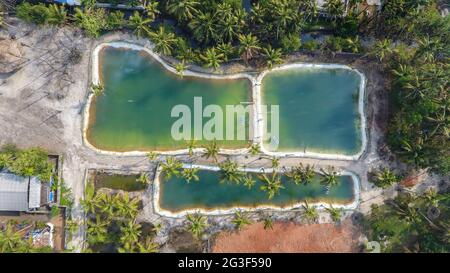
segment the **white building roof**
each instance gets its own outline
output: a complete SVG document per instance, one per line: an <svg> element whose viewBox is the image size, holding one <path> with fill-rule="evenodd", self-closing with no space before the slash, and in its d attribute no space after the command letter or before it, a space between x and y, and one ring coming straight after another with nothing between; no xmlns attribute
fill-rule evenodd
<svg viewBox="0 0 450 273"><path fill-rule="evenodd" d="M4 173L0 173L0 211L27 211L31 209L40 207L41 183L38 178L34 177L30 179L26 177L21 177L10 173L6 173L2 172Z"/></svg>

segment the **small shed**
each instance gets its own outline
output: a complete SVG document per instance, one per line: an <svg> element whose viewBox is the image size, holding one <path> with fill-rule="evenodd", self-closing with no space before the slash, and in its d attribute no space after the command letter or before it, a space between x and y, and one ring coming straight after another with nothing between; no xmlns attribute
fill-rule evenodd
<svg viewBox="0 0 450 273"><path fill-rule="evenodd" d="M33 210L39 208L41 203L41 183L38 178L34 177L30 178L22 177L9 173L4 173L0 173L0 211L16 211L23 212Z"/></svg>

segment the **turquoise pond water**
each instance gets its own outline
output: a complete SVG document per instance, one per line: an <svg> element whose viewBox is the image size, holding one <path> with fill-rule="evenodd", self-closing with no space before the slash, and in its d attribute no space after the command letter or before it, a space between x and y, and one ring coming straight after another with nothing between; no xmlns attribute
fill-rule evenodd
<svg viewBox="0 0 450 273"><path fill-rule="evenodd" d="M338 185L331 188L328 193L325 187L319 181L319 176L316 176L313 182L308 185L297 185L283 176L282 181L284 188L272 199L268 201L267 193L259 189L262 184L259 180L251 190L242 185L238 185L228 182L220 183L219 172L204 170L200 170L198 174L200 179L199 181L192 181L188 183L182 178L171 177L168 181L161 177L160 186L160 206L162 209L174 212L183 210L199 208L211 209L218 208L231 208L235 206L245 206L254 207L258 205L265 204L273 205L281 207L303 202L305 200L312 202L322 201L326 203L335 203L346 204L351 203L354 199L354 182L351 176L340 176Z"/></svg>
<svg viewBox="0 0 450 273"><path fill-rule="evenodd" d="M344 69L319 69L298 68L271 72L262 79L262 103L268 105L279 105L279 138L268 139L264 145L272 151L297 151L338 153L348 155L356 154L361 148L361 122L358 107L359 89L361 78L355 71ZM271 148L270 143L277 143L279 147ZM272 124L268 118L269 129Z"/></svg>

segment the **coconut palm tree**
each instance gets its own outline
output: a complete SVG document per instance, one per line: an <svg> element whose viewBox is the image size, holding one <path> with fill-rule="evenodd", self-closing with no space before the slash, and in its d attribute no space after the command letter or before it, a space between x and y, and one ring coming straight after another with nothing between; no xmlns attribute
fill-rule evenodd
<svg viewBox="0 0 450 273"><path fill-rule="evenodd" d="M386 188L398 182L398 178L396 174L388 168L382 167L384 168L381 168L376 172L374 176L375 180L374 182L377 186L382 188Z"/></svg>
<svg viewBox="0 0 450 273"><path fill-rule="evenodd" d="M261 153L261 148L259 143L257 143L253 144L250 148L250 154L255 155L257 155Z"/></svg>
<svg viewBox="0 0 450 273"><path fill-rule="evenodd" d="M214 47L212 48L208 48L204 54L200 55L201 59L205 62L205 66L207 67L211 67L215 70L217 70L220 66L224 59L224 55L220 53L218 53Z"/></svg>
<svg viewBox="0 0 450 273"><path fill-rule="evenodd" d="M189 67L184 63L186 62L182 61L178 63L175 66L176 71L178 75L179 75L182 79L184 75L184 71Z"/></svg>
<svg viewBox="0 0 450 273"><path fill-rule="evenodd" d="M254 179L252 175L247 174L243 176L242 177L242 181L244 186L246 186L249 190L256 184L256 180Z"/></svg>
<svg viewBox="0 0 450 273"><path fill-rule="evenodd" d="M198 11L198 7L200 4L200 2L195 0L172 0L168 2L168 11L169 13L174 15L179 21L188 21L194 17L194 16Z"/></svg>
<svg viewBox="0 0 450 273"><path fill-rule="evenodd" d="M167 31L165 27L161 26L160 26L157 31L151 31L149 32L149 36L152 41L155 45L155 50L156 52L161 53L165 55L170 56L174 47L175 43L176 45L177 40L174 33Z"/></svg>
<svg viewBox="0 0 450 273"><path fill-rule="evenodd" d="M141 225L135 222L135 220L130 220L120 227L121 234L120 241L123 244L129 244L130 246L134 246L138 241L141 234Z"/></svg>
<svg viewBox="0 0 450 273"><path fill-rule="evenodd" d="M300 4L300 9L302 9L304 11L306 20L312 21L313 18L317 17L318 13L318 9L317 2L316 0L302 0Z"/></svg>
<svg viewBox="0 0 450 273"><path fill-rule="evenodd" d="M226 43L222 42L217 47L217 51L218 53L223 55L223 58L224 62L227 62L231 56L233 56L235 50L231 43L230 42Z"/></svg>
<svg viewBox="0 0 450 273"><path fill-rule="evenodd" d="M110 194L101 193L97 195L98 200L97 205L98 209L103 213L109 218L115 217L114 216L116 212L116 199L111 196Z"/></svg>
<svg viewBox="0 0 450 273"><path fill-rule="evenodd" d="M204 146L204 147L206 150L204 156L207 159L211 158L216 162L217 162L217 158L219 153L219 149L217 145L216 140L214 140L208 145Z"/></svg>
<svg viewBox="0 0 450 273"><path fill-rule="evenodd" d="M311 222L315 222L318 220L319 216L317 209L314 207L309 206L308 202L305 200L304 204L302 205L303 209L303 215L306 220L310 223Z"/></svg>
<svg viewBox="0 0 450 273"><path fill-rule="evenodd" d="M393 53L393 49L391 47L392 42L388 39L384 39L382 40L377 40L374 45L372 49L370 50L369 55L374 56L381 62L387 57L391 55Z"/></svg>
<svg viewBox="0 0 450 273"><path fill-rule="evenodd" d="M26 242L22 239L22 237L19 232L14 231L14 226L10 223L8 223L3 231L0 231L0 253L12 253L17 252L18 249L22 249L26 246Z"/></svg>
<svg viewBox="0 0 450 273"><path fill-rule="evenodd" d="M90 245L97 243L102 243L106 241L108 232L107 230L108 224L107 222L101 219L100 215L96 215L96 219L95 221L89 220L87 222L87 230L88 240Z"/></svg>
<svg viewBox="0 0 450 273"><path fill-rule="evenodd" d="M67 12L64 6L62 5L61 5L52 4L48 6L48 13L49 13L47 22L50 24L55 25L60 25L65 23L67 19Z"/></svg>
<svg viewBox="0 0 450 273"><path fill-rule="evenodd" d="M129 27L134 30L133 31L136 36L140 38L149 33L150 32L149 25L149 24L153 22L154 21L150 18L143 18L138 11L135 11L129 18L128 23Z"/></svg>
<svg viewBox="0 0 450 273"><path fill-rule="evenodd" d="M149 19L151 19L153 22L156 18L157 14L160 14L160 12L158 8L159 2L155 1L149 1L145 0L143 4L144 9Z"/></svg>
<svg viewBox="0 0 450 273"><path fill-rule="evenodd" d="M231 222L236 226L234 227L238 230L240 230L245 226L251 224L251 222L249 218L245 214L240 211L236 211L235 214L234 218Z"/></svg>
<svg viewBox="0 0 450 273"><path fill-rule="evenodd" d="M194 139L192 139L192 141L191 139L187 145L188 149L188 153L189 157L193 157L194 153L194 149L196 148L196 143Z"/></svg>
<svg viewBox="0 0 450 273"><path fill-rule="evenodd" d="M326 13L334 19L332 20L337 20L337 18L341 17L344 13L345 9L343 1L339 0L328 0L324 3L323 7Z"/></svg>
<svg viewBox="0 0 450 273"><path fill-rule="evenodd" d="M207 220L206 217L199 214L194 214L196 215L190 214L186 214L186 219L189 223L187 229L190 232L197 238L200 238L204 231L208 226Z"/></svg>
<svg viewBox="0 0 450 273"><path fill-rule="evenodd" d="M140 253L158 253L159 249L159 245L156 243L154 243L150 237L147 237L144 243L137 242L137 252Z"/></svg>
<svg viewBox="0 0 450 273"><path fill-rule="evenodd" d="M99 84L91 84L91 89L93 93L96 97L102 94L103 94L104 90L104 89L103 85Z"/></svg>
<svg viewBox="0 0 450 273"><path fill-rule="evenodd" d="M209 44L212 40L216 39L217 35L216 24L215 19L211 13L199 11L199 12L189 23L189 27L193 32L195 39L199 42L205 44Z"/></svg>
<svg viewBox="0 0 450 273"><path fill-rule="evenodd" d="M271 177L269 177L265 174L259 175L258 178L265 184L260 187L260 190L265 191L268 193L268 198L269 200L273 198L280 190L284 188L282 185L280 176L275 172L273 172Z"/></svg>
<svg viewBox="0 0 450 273"><path fill-rule="evenodd" d="M138 178L137 177L136 181L144 185L146 185L150 183L149 173L145 172L142 172Z"/></svg>
<svg viewBox="0 0 450 273"><path fill-rule="evenodd" d="M149 161L153 161L157 159L158 158L158 154L155 152L149 152L148 154L147 152L147 157Z"/></svg>
<svg viewBox="0 0 450 273"><path fill-rule="evenodd" d="M84 199L80 200L80 204L81 204L85 213L95 213L96 209L98 206L97 201L98 203L98 198L95 198L95 189L94 185L90 180L86 185L85 191L85 195Z"/></svg>
<svg viewBox="0 0 450 273"><path fill-rule="evenodd" d="M340 221L341 217L342 209L334 208L330 203L329 207L325 207L325 211L326 210L329 212L330 216L333 221L333 222L338 223Z"/></svg>
<svg viewBox="0 0 450 273"><path fill-rule="evenodd" d="M321 178L321 183L325 185L328 188L334 186L338 184L338 178L337 173L334 168L335 167L328 167L327 170L326 170L322 168L320 169L322 177Z"/></svg>
<svg viewBox="0 0 450 273"><path fill-rule="evenodd" d="M357 36L353 38L351 37L345 39L345 42L347 50L349 50L353 53L357 53L360 52L361 48L361 44L359 38L359 36Z"/></svg>
<svg viewBox="0 0 450 273"><path fill-rule="evenodd" d="M162 163L161 162L162 172L166 177L168 179L169 179L173 176L174 176L178 177L180 174L180 169L182 168L183 164L179 161L173 157L167 157L166 162Z"/></svg>
<svg viewBox="0 0 450 273"><path fill-rule="evenodd" d="M238 37L240 44L238 49L239 53L246 63L250 60L258 53L261 48L259 44L259 41L257 37L250 34L246 35L240 34Z"/></svg>
<svg viewBox="0 0 450 273"><path fill-rule="evenodd" d="M232 182L238 184L240 183L242 178L243 178L243 174L242 172L238 170L238 166L237 163L227 159L227 160L219 164L220 170L220 174L221 178L220 182L222 182L222 183L226 181Z"/></svg>
<svg viewBox="0 0 450 273"><path fill-rule="evenodd" d="M282 61L282 54L281 49L277 48L278 49L273 49L270 44L268 47L263 49L262 55L264 56L266 64L270 70L274 65L280 64Z"/></svg>
<svg viewBox="0 0 450 273"><path fill-rule="evenodd" d="M270 217L266 217L264 220L264 229L266 230L270 229L273 230L273 219Z"/></svg>
<svg viewBox="0 0 450 273"><path fill-rule="evenodd" d="M280 165L280 159L274 156L274 157L271 158L271 165L273 169L277 169Z"/></svg>
<svg viewBox="0 0 450 273"><path fill-rule="evenodd" d="M192 180L195 181L199 181L199 177L197 174L199 170L198 168L186 168L182 171L181 175L189 184Z"/></svg>
<svg viewBox="0 0 450 273"><path fill-rule="evenodd" d="M128 193L124 193L123 195L117 195L117 214L126 218L134 219L137 215L139 212L139 198L134 198L130 199Z"/></svg>

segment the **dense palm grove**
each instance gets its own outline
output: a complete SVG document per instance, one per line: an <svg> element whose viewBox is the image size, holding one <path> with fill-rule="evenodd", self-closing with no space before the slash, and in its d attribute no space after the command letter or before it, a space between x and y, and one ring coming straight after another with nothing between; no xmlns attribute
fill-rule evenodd
<svg viewBox="0 0 450 273"><path fill-rule="evenodd" d="M103 3L124 4L135 7L141 5L144 9L124 12L119 10L99 8L94 0L82 0L82 7L70 8L54 4L30 4L25 1L16 7L15 14L26 22L61 26L69 24L80 27L89 36L96 38L109 31L122 30L153 42L158 53L176 59L175 68L180 74L191 65L198 64L216 71L224 64L239 62L255 69L270 68L283 62L284 57L296 52L323 54L332 57L337 53L344 52L380 67L388 81L392 107L387 133L387 141L392 152L403 162L414 168L444 174L450 173L450 134L449 59L450 19L438 13L439 0L384 0L381 10L369 17L360 4L363 0L349 0L346 7L341 0L326 0L322 10L318 8L315 0L251 0L251 8L245 8L241 0L162 0L158 1L110 0L98 1ZM427 192L423 195L404 193L382 206L374 207L371 214L364 218L370 239L382 242L382 251L449 252L448 193ZM83 206L88 214L88 241L90 247L113 244L116 251L155 251L158 246L140 237L140 226L135 221L137 211L136 202L129 208L124 208L123 196L110 196L88 192ZM226 161L220 164L221 174L225 180L241 183L250 189L255 183L255 179L239 172L234 162ZM197 169L181 170L181 163L169 157L162 166L166 176L182 176L189 182L198 180ZM394 170L383 168L369 175L378 187L387 188L400 181ZM296 166L287 176L296 183L308 183L314 174L310 166ZM282 188L279 175L258 177L270 199ZM190 231L199 238L207 226L207 220L201 215L190 215L187 219ZM14 166L8 151L4 149L0 154L0 168L7 166L14 171ZM336 179L336 172L331 169L321 172L323 183L332 185ZM205 158L217 161L218 149L216 143L206 147ZM302 39L302 35L311 32L326 34L323 42ZM310 219L317 219L317 212L306 203L303 214ZM234 221L238 228L250 222L244 216L238 213ZM0 8L0 27L8 26L3 19L4 13ZM339 219L339 211L329 207L330 214ZM260 154L259 147L251 147L252 155ZM157 155L149 153L149 159L153 160ZM194 145L188 146L191 157ZM278 167L274 158L273 167ZM272 224L267 218L267 227ZM110 228L115 231L109 235Z"/></svg>

